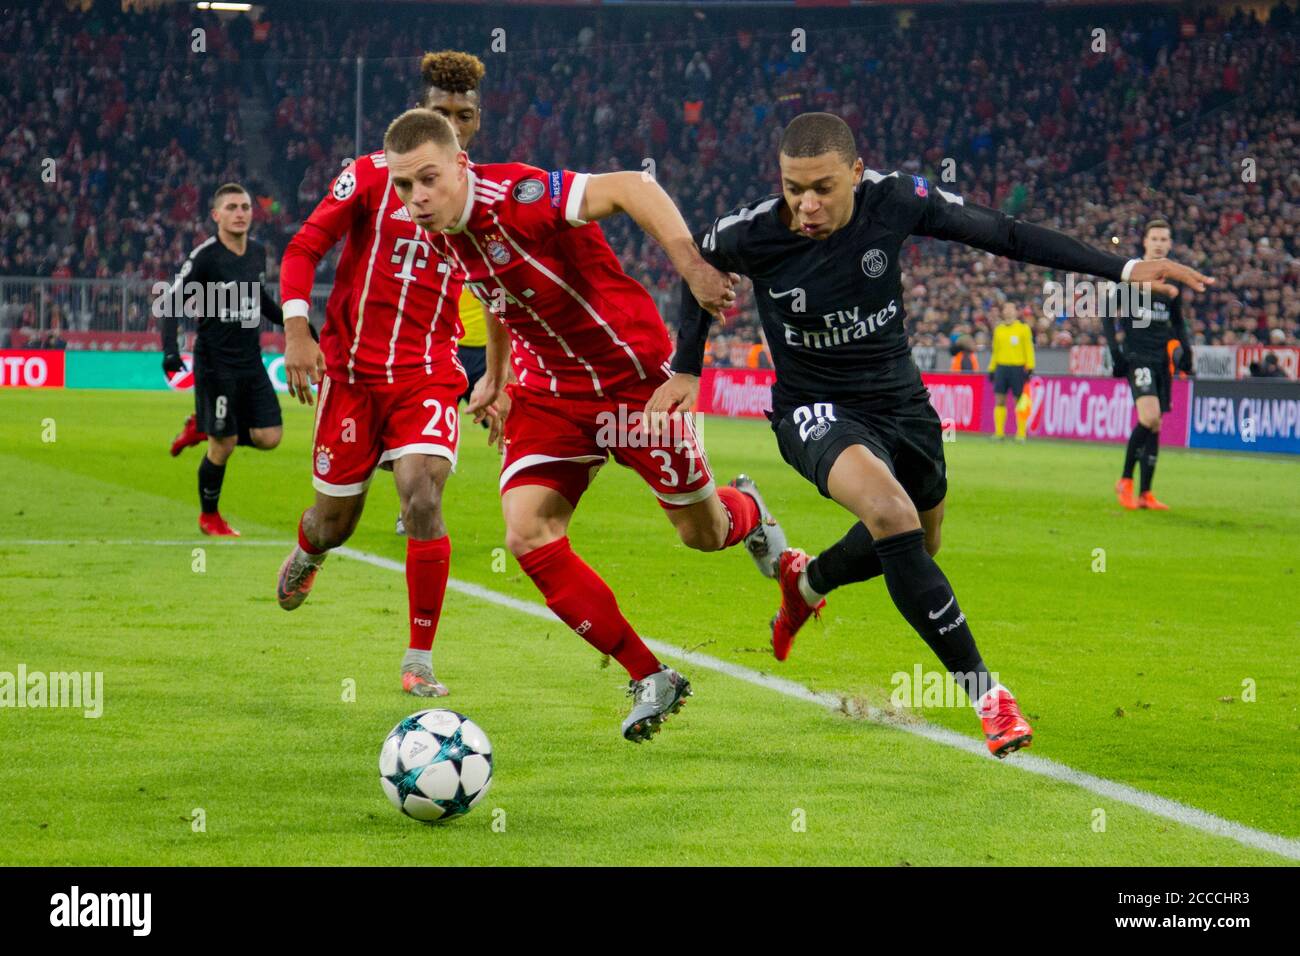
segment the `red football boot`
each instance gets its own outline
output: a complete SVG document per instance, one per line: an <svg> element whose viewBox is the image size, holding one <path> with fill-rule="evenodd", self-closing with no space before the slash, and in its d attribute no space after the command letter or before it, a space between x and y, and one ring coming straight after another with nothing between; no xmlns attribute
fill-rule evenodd
<svg viewBox="0 0 1300 956"><path fill-rule="evenodd" d="M231 536L236 537L240 536L240 532L230 527L218 512L212 513L201 513L199 520L199 528L205 535L220 536Z"/></svg>
<svg viewBox="0 0 1300 956"><path fill-rule="evenodd" d="M782 596L781 606L771 622L773 652L778 661L786 660L797 633L810 616L820 618L820 610L827 604L824 599L815 607L808 604L800 591L798 584L800 574L805 570L809 561L808 555L801 550L788 548L781 552L778 561L778 579Z"/></svg>
<svg viewBox="0 0 1300 956"><path fill-rule="evenodd" d="M1129 510L1136 510L1139 505L1134 493L1133 480L1130 478L1121 478L1116 485L1116 491L1118 500L1121 506Z"/></svg>
<svg viewBox="0 0 1300 956"><path fill-rule="evenodd" d="M1138 507L1143 509L1156 510L1160 511L1169 510L1169 507L1155 498L1153 491L1142 492L1138 500Z"/></svg>
<svg viewBox="0 0 1300 956"><path fill-rule="evenodd" d="M992 754L1000 759L1013 752L1031 745L1033 733L1031 727L1020 712L1017 703L1009 691L1001 686L991 691L982 698L981 705L977 710L981 720L988 747Z"/></svg>
<svg viewBox="0 0 1300 956"><path fill-rule="evenodd" d="M190 415L186 420L182 430L174 439L170 449L171 456L176 457L186 448L199 444L207 440L208 436L197 428L196 415Z"/></svg>

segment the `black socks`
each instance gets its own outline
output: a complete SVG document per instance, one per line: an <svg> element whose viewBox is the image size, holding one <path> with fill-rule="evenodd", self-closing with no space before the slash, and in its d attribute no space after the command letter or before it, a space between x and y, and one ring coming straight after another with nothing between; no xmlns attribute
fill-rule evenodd
<svg viewBox="0 0 1300 956"><path fill-rule="evenodd" d="M198 472L198 486L202 512L210 514L218 512L218 505L226 465L217 465L213 463L204 455L201 460Z"/></svg>
<svg viewBox="0 0 1300 956"><path fill-rule="evenodd" d="M823 595L842 585L868 580L883 573L883 567L876 553L872 537L864 525L858 521L843 538L819 554L807 567L808 584L815 591Z"/></svg>
<svg viewBox="0 0 1300 956"><path fill-rule="evenodd" d="M924 547L924 530L917 529L874 541L874 549L882 566L887 589L898 610L937 655L948 671L954 674L973 702L993 685L985 665L977 649L964 614L958 605L948 580Z"/></svg>
<svg viewBox="0 0 1300 956"><path fill-rule="evenodd" d="M1145 493L1151 489L1153 478L1158 456L1159 446L1159 431L1148 431L1146 443L1140 459L1140 493Z"/></svg>
<svg viewBox="0 0 1300 956"><path fill-rule="evenodd" d="M1139 423L1134 427L1127 444L1124 468L1122 475L1124 479L1132 479L1135 465L1138 459L1146 449L1148 438L1152 433L1143 425Z"/></svg>

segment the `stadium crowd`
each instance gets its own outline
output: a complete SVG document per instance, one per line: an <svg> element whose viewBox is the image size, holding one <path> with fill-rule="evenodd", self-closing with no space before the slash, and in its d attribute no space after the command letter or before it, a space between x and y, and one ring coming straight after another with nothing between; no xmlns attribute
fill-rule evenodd
<svg viewBox="0 0 1300 956"><path fill-rule="evenodd" d="M660 11L458 8L453 24L435 8L342 6L329 18L296 16L292 8L271 7L257 24L176 7L126 14L114 3L22 8L0 23L0 54L13 81L0 92L0 188L0 276L169 278L191 248L209 234L206 198L221 181L244 181L258 200L257 236L270 246L269 280L279 252L353 150L357 57L363 57L364 146L377 146L387 121L413 102L421 52L453 47L477 53L487 65L483 125L472 154L479 161L525 159L544 167L651 169L694 226L776 189L776 143L788 118L814 108L840 114L854 129L869 168L912 172L968 198L1136 255L1143 221L1158 216L1174 222L1175 256L1221 278L1221 286L1188 304L1197 342L1300 343L1300 173L1293 165L1300 129L1294 86L1299 40L1295 14L1280 4L1266 21L1211 9L1193 17L1171 7L945 12L941 26L920 13L885 10ZM1084 315L1043 315L1044 271L925 239L910 244L905 269L909 321L916 345L985 344L1001 302L1009 297L1030 312L1039 346L1099 343L1101 321ZM626 269L655 293L671 325L677 278L659 248L625 218L603 226ZM717 364L762 364L752 300L745 294L711 347ZM106 289L52 328L103 327L122 307ZM33 328L32 304L9 292L0 303L0 327ZM246 140L250 103L270 114L262 164ZM148 310L135 307L128 327L151 329ZM194 29L203 28L203 52L195 51ZM837 27L856 16L863 29Z"/></svg>

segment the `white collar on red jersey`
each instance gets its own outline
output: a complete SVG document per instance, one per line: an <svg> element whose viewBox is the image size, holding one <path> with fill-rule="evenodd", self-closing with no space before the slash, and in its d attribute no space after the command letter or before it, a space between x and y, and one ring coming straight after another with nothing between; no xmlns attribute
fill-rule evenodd
<svg viewBox="0 0 1300 956"><path fill-rule="evenodd" d="M467 177L467 196L465 206L456 225L444 231L450 233L461 233L465 228L473 209L478 178L475 174L472 165L466 169Z"/></svg>

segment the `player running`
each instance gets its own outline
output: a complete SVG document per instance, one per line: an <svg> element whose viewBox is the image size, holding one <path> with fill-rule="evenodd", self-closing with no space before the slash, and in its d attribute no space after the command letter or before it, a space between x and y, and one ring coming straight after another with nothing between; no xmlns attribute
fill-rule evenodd
<svg viewBox="0 0 1300 956"><path fill-rule="evenodd" d="M1001 441L1005 436L1008 391L1016 398L1016 442L1026 441L1026 427L1031 408L1026 385L1034 367L1033 332L1029 325L1020 319L1015 304L1009 301L1003 303L999 322L994 330L992 338L992 355L989 368L989 377L993 383L995 399L994 417L995 429L994 440Z"/></svg>
<svg viewBox="0 0 1300 956"><path fill-rule="evenodd" d="M512 407L505 421L505 451L500 481L507 545L560 620L627 669L634 704L622 727L625 738L639 742L651 737L692 691L686 677L659 662L621 613L610 587L572 550L567 533L572 514L597 469L611 458L633 469L648 484L687 547L712 552L744 541L762 571L772 577L784 539L748 478L717 490L702 447L689 421L667 442L650 442L639 415L653 391L668 378L669 339L649 293L623 271L595 221L623 210L662 245L706 308L720 309L733 300L732 279L705 263L672 201L651 178L629 172L593 175L508 163L470 165L445 118L417 108L394 120L384 140L390 175L417 225L432 233L441 230L469 285L502 321L489 323L489 343L509 341L517 382L508 387ZM508 360L504 348L494 351L467 410L481 415L506 384Z"/></svg>
<svg viewBox="0 0 1300 956"><path fill-rule="evenodd" d="M962 200L919 177L865 169L848 126L834 114L810 113L794 118L783 134L779 158L784 193L744 206L712 223L700 243L705 258L717 268L750 276L776 371L770 416L782 457L826 495L859 519L843 538L811 561L801 550L786 550L778 559L782 603L771 627L776 659L784 660L800 627L836 587L882 575L895 606L965 689L979 715L990 751L999 758L1031 743L1032 731L1008 689L992 680L947 578L936 563L947 482L940 423L912 357L905 328L899 252L910 235L956 241L1021 261L1137 282L1171 278L1200 288L1210 280L1191 269L1165 260L1127 262L1050 230ZM672 377L647 406L648 414L691 405L696 397L709 316L683 288L684 312Z"/></svg>
<svg viewBox="0 0 1300 956"><path fill-rule="evenodd" d="M291 394L311 405L310 383L321 381L313 442L314 504L303 513L298 526L298 543L280 569L276 593L281 607L291 611L303 603L327 554L350 538L361 516L368 486L376 467L391 465L407 537L406 566L410 642L400 667L403 691L421 697L446 696L449 690L434 675L431 653L445 594L452 548L440 505L445 481L456 460L459 437L458 401L466 386L466 375L456 356L456 339L461 333L456 302L462 289L442 238L415 225L391 184L384 153L377 152L358 158L334 179L329 191L286 248L280 273L286 325L285 370ZM315 267L340 239L345 239L318 349L308 335L307 317Z"/></svg>
<svg viewBox="0 0 1300 956"><path fill-rule="evenodd" d="M185 448L207 441L207 449L197 471L200 507L199 528L206 535L239 537L220 514L219 503L227 463L237 443L266 451L277 447L283 434L280 403L261 359L260 335L263 316L274 324L284 324L281 310L265 289L266 247L249 237L253 209L249 193L238 183L225 183L217 189L212 198L211 215L218 232L191 251L166 295L161 334L164 373L176 374L187 370L178 346L178 321L182 312L196 316L197 332L193 350L195 413L189 417L170 448L173 458Z"/></svg>
<svg viewBox="0 0 1300 956"><path fill-rule="evenodd" d="M1138 420L1128 440L1122 476L1115 486L1119 503L1126 509L1168 510L1168 506L1157 499L1151 489L1158 455L1162 414L1171 408L1172 377L1167 346L1175 338L1181 347L1178 369L1189 374L1193 371L1192 352L1179 300L1175 297L1157 293L1150 294L1150 308L1137 305L1135 295L1122 296L1116 291L1103 318L1103 328L1109 347L1115 376L1128 378L1137 409ZM1143 235L1144 261L1166 259L1171 247L1171 229L1167 220L1155 219L1146 224ZM1134 497L1133 474L1137 462L1141 464L1139 495ZM1117 339L1117 320L1123 335L1122 342Z"/></svg>
<svg viewBox="0 0 1300 956"><path fill-rule="evenodd" d="M445 50L425 54L421 61L421 76L424 86L419 105L439 113L451 122L463 149L467 149L481 126L482 114L479 86L485 72L485 66L476 56L460 51ZM487 327L482 303L467 288L463 288L457 303L463 334L458 343L457 354L469 382L460 400L467 402L477 381L482 377L486 366ZM402 536L407 532L400 513L395 522L395 533Z"/></svg>

